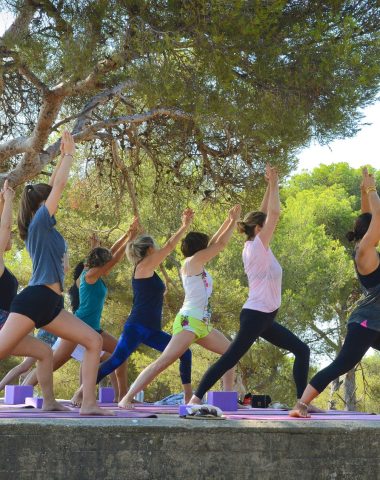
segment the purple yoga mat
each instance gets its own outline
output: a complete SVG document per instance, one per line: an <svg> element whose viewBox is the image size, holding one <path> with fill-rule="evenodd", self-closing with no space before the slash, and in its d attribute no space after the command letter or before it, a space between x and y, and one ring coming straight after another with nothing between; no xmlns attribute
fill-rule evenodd
<svg viewBox="0 0 380 480"><path fill-rule="evenodd" d="M153 414L147 413L139 413L130 411L122 410L114 410L115 415L100 416L90 415L80 415L79 411L61 412L45 412L40 410L13 411L0 411L0 419L5 418L98 418L157 418L157 416Z"/></svg>
<svg viewBox="0 0 380 480"><path fill-rule="evenodd" d="M282 421L295 421L300 420L304 421L313 420L333 420L337 421L350 420L361 420L380 421L380 415L374 415L368 414L358 415L354 414L350 415L338 415L340 416L325 414L312 414L311 418L297 418L291 417L287 415L259 415L255 417L254 415L238 414L231 415L225 414L226 418L233 420L259 420Z"/></svg>

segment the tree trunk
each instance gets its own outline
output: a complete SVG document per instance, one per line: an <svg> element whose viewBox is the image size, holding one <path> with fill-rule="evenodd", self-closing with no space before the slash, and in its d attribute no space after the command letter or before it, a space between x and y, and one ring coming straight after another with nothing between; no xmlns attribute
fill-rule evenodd
<svg viewBox="0 0 380 480"><path fill-rule="evenodd" d="M352 411L356 411L356 386L355 371L355 367L346 374L344 384L344 392L345 410Z"/></svg>
<svg viewBox="0 0 380 480"><path fill-rule="evenodd" d="M339 376L338 378L331 382L330 387L330 393L328 405L329 410L335 410L336 408L336 400L334 399L334 395L339 389L341 384Z"/></svg>

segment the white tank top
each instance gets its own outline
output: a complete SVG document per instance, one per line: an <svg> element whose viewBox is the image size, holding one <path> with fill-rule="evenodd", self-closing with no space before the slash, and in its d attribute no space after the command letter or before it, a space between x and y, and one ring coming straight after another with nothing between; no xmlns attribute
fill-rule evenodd
<svg viewBox="0 0 380 480"><path fill-rule="evenodd" d="M199 274L190 276L186 274L186 270L187 260L185 260L181 273L182 281L185 292L185 297L183 305L179 312L180 314L192 317L205 322L209 323L211 316L211 309L209 303L209 299L212 293L212 278L206 270Z"/></svg>

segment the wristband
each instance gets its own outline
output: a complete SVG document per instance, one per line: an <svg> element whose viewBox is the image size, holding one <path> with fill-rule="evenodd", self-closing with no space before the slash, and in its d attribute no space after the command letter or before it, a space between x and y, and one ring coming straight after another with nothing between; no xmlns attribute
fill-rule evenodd
<svg viewBox="0 0 380 480"><path fill-rule="evenodd" d="M73 158L73 155L71 154L65 154L62 156L69 156Z"/></svg>
<svg viewBox="0 0 380 480"><path fill-rule="evenodd" d="M366 188L366 193L368 194L370 192L376 192L377 194L377 190L375 186L371 186Z"/></svg>

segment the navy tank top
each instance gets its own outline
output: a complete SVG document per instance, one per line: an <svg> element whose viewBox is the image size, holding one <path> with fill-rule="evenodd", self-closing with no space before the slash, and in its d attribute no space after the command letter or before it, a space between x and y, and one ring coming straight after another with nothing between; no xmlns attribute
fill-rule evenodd
<svg viewBox="0 0 380 480"><path fill-rule="evenodd" d="M161 323L163 304L163 300L165 289L165 284L155 271L153 276L148 278L137 279L133 276L132 280L133 298L133 305L126 323L136 323L155 330L161 330Z"/></svg>
<svg viewBox="0 0 380 480"><path fill-rule="evenodd" d="M15 276L6 268L5 268L3 273L0 278L0 309L8 311L10 310L10 306L13 300L17 294L18 282Z"/></svg>
<svg viewBox="0 0 380 480"><path fill-rule="evenodd" d="M357 275L363 290L363 295L356 304L348 320L348 324L357 323L364 327L375 331L380 332L380 264L374 271L367 275L361 275L358 271L354 257L354 262Z"/></svg>

